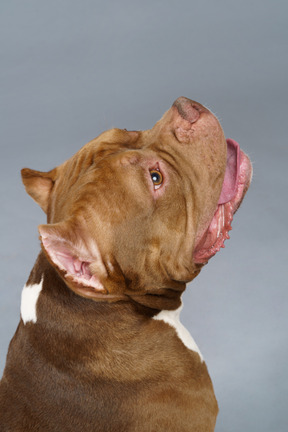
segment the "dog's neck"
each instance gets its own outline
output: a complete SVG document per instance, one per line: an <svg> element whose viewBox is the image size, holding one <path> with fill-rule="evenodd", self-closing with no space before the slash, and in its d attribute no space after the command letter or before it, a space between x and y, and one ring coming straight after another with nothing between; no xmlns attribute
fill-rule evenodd
<svg viewBox="0 0 288 432"><path fill-rule="evenodd" d="M148 365L145 352L147 343L151 344L151 338L155 340L155 348L157 344L157 333L150 328L156 323L151 318L159 313L158 307L152 308L147 305L154 299L142 296L116 302L99 302L80 297L68 288L63 280L41 252L30 275L25 288L29 291L32 287L40 287L37 302L37 316L25 322L23 315L19 330L23 342L22 351L23 357L30 358L31 352L41 353L40 359L44 357L46 362L53 368L66 370L69 375L74 376L74 368L84 374L94 373L99 376L114 378L114 374L121 374L125 380L126 367L111 365L117 360L123 365L127 360L127 352L135 361L135 365L145 371ZM176 294L155 298L160 306L161 301L169 306L181 302L180 297L181 291Z"/></svg>
<svg viewBox="0 0 288 432"><path fill-rule="evenodd" d="M28 279L26 286L38 285L42 284L41 291L41 301L38 308L44 303L46 307L39 310L38 313L39 319L52 322L64 320L61 325L65 325L65 314L71 315L78 314L80 319L82 314L88 324L94 326L103 315L106 320L106 314L119 315L123 314L123 309L126 315L136 316L140 315L151 317L163 310L173 310L178 309L181 304L181 296L186 287L186 283L173 283L172 287L162 288L159 291L151 293L135 292L128 295L119 295L119 299L113 297L109 300L109 296L102 301L97 301L84 298L76 294L68 287L55 269L49 262L42 251L38 257ZM58 315L54 312L59 309ZM52 312L53 317L49 316Z"/></svg>

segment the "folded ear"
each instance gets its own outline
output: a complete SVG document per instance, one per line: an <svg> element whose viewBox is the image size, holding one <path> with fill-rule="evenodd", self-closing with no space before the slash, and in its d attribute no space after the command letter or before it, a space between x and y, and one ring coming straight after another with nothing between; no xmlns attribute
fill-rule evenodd
<svg viewBox="0 0 288 432"><path fill-rule="evenodd" d="M97 297L98 293L107 293L101 281L107 276L107 272L102 260L100 253L96 245L85 241L81 235L81 231L77 223L70 221L67 221L55 224L41 225L38 228L40 235L42 246L49 260L65 280L70 288L79 295L90 298Z"/></svg>
<svg viewBox="0 0 288 432"><path fill-rule="evenodd" d="M48 172L42 172L25 168L21 170L22 180L26 190L29 195L38 203L45 213L47 213L49 197L51 191L55 181L56 177L56 169Z"/></svg>
<svg viewBox="0 0 288 432"><path fill-rule="evenodd" d="M240 147L236 141L229 139L227 141L227 158L226 169L222 189L216 210L208 228L196 246L194 253L194 263L202 263L202 264L206 262L219 251L221 247L224 247L224 241L229 238L230 238L228 232L232 229L231 224L233 217L233 215L239 206L245 193L241 179L241 167L244 172L244 168L240 164L241 160Z"/></svg>

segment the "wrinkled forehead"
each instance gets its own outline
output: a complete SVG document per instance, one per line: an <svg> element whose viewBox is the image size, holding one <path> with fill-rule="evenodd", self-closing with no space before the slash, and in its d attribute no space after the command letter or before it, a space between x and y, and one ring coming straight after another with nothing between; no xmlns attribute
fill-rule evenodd
<svg viewBox="0 0 288 432"><path fill-rule="evenodd" d="M149 149L156 152L161 151L172 157L179 157L191 163L196 159L203 160L207 163L207 159L211 158L212 162L225 160L226 147L226 143L223 131L218 120L210 111L203 107L201 114L195 123L189 122L189 117L180 115L181 110L174 104L154 126L150 129L142 131L129 131L125 129L111 129L103 133L80 149L78 153L70 160L75 163L75 156L80 164L82 159L89 164L92 159L94 163L111 154L123 152L134 149L139 150Z"/></svg>
<svg viewBox="0 0 288 432"><path fill-rule="evenodd" d="M216 182L215 188L219 182L218 188L220 193L226 162L226 143L222 129L216 117L205 108L201 106L199 116L197 113L197 121L191 122L191 114L183 101L185 107L173 105L156 124L153 128L143 131L130 131L119 129L112 129L103 133L80 149L76 154L57 169L58 177L62 177L62 183L67 186L72 185L88 173L96 172L107 167L107 160L115 173L115 168L122 172L125 165L127 170L131 167L146 165L150 168L159 161L163 161L168 166L180 171L183 178L197 178L198 183L203 184L205 190L205 184Z"/></svg>

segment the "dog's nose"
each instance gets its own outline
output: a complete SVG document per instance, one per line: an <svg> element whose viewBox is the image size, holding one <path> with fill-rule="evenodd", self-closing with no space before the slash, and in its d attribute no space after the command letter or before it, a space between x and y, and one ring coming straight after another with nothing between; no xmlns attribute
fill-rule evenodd
<svg viewBox="0 0 288 432"><path fill-rule="evenodd" d="M178 111L178 112L182 118L190 122L191 123L195 123L199 118L201 113L204 112L208 112L208 110L200 104L187 98L183 97L179 97L173 104L173 105Z"/></svg>

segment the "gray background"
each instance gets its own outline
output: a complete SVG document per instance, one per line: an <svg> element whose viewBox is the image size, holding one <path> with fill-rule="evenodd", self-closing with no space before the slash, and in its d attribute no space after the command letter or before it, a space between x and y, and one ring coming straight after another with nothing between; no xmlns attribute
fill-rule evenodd
<svg viewBox="0 0 288 432"><path fill-rule="evenodd" d="M59 164L102 131L113 126L130 129L149 129L179 95L187 96L207 105L220 119L227 136L236 139L254 162L254 181L234 221L231 239L188 288L184 296L185 307L181 318L196 340L207 362L214 384L220 408L216 432L287 431L288 376L287 371L287 236L286 229L287 207L287 145L288 1L247 0L233 1L224 0L195 2L188 0L105 1L31 0L2 0L0 29L1 53L1 149L0 190L1 194L0 255L1 274L0 291L0 376L3 369L8 344L18 323L21 291L39 250L37 225L45 222L44 214L24 192L19 173L24 166L40 170L48 170Z"/></svg>

